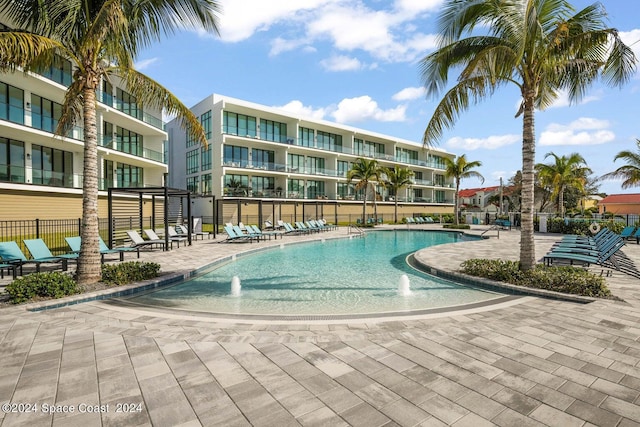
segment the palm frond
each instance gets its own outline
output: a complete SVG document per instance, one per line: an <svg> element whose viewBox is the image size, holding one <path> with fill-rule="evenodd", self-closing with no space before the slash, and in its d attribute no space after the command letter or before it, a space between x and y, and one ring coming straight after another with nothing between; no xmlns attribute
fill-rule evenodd
<svg viewBox="0 0 640 427"><path fill-rule="evenodd" d="M5 72L15 71L18 67L27 70L32 69L34 66L39 67L44 64L44 59L48 58L52 60L53 54L59 51L69 54L65 47L59 42L50 38L27 32L19 31L0 31L0 71Z"/></svg>
<svg viewBox="0 0 640 427"><path fill-rule="evenodd" d="M204 130L200 121L176 96L159 83L147 76L131 68L115 67L114 70L118 76L123 78L130 93L141 103L155 108L162 109L170 116L176 116L187 133L190 138L198 142L206 148L208 144Z"/></svg>

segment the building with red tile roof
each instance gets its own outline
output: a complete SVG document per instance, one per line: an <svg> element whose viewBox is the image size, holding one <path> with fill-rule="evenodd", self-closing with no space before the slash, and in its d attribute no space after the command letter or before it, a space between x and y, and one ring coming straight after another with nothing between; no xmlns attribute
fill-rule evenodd
<svg viewBox="0 0 640 427"><path fill-rule="evenodd" d="M640 214L640 193L636 193L634 194L613 194L607 196L598 202L599 212L600 213L629 214Z"/></svg>

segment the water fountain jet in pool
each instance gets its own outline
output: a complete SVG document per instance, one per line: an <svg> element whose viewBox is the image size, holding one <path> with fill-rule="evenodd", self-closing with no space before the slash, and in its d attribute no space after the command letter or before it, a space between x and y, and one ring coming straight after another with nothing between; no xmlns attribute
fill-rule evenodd
<svg viewBox="0 0 640 427"><path fill-rule="evenodd" d="M410 289L410 282L408 276L404 273L400 278L400 280L398 286L398 295L404 297L412 295L412 293Z"/></svg>
<svg viewBox="0 0 640 427"><path fill-rule="evenodd" d="M238 276L233 276L232 280L231 281L231 296L235 297L239 297L241 294L241 285L240 280Z"/></svg>

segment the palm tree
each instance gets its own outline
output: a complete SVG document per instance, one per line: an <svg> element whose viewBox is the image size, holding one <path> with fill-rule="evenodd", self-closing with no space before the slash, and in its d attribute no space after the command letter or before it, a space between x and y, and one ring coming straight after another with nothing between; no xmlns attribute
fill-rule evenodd
<svg viewBox="0 0 640 427"><path fill-rule="evenodd" d="M198 119L172 94L158 83L134 69L134 59L139 51L165 35L184 28L203 28L208 31L218 32L217 15L219 7L215 0L160 0L156 1L106 0L0 0L0 11L15 29L0 32L0 72L10 72L20 68L24 71L37 71L53 64L61 56L71 61L74 67L73 79L66 92L56 134L65 135L69 129L82 122L84 130L83 192L81 238L82 244L78 262L77 279L80 284L93 283L100 279L100 258L98 242L98 175L96 93L102 80L109 80L115 75L124 82L128 90L140 104L165 109L168 114L179 117L192 138L206 146L206 137Z"/></svg>
<svg viewBox="0 0 640 427"><path fill-rule="evenodd" d="M385 184L388 188L392 189L395 196L394 199L395 206L394 207L394 222L398 223L398 217L397 213L398 207L398 196L401 189L412 184L413 183L412 179L414 174L410 169L401 167L396 165L392 168L384 168L383 172L386 177Z"/></svg>
<svg viewBox="0 0 640 427"><path fill-rule="evenodd" d="M350 169L347 173L347 182L350 183L355 179L359 181L355 185L355 190L359 190L363 189L364 196L363 201L362 225L365 223L367 198L367 194L370 186L373 193L374 201L376 196L375 189L372 181L378 181L381 174L381 170L376 159L369 160L362 158L357 158Z"/></svg>
<svg viewBox="0 0 640 427"><path fill-rule="evenodd" d="M545 154L545 159L552 156L554 160L552 163L544 164L540 163L535 166L540 178L541 183L551 190L551 196L553 200L557 200L557 204L556 211L558 215L564 216L564 197L565 191L569 188L573 188L584 194L587 174L591 173L591 169L586 166L586 162L582 156L578 153L573 153L568 156L559 156L552 152Z"/></svg>
<svg viewBox="0 0 640 427"><path fill-rule="evenodd" d="M534 229L534 173L535 151L534 118L535 109L543 110L552 104L561 91L566 91L571 101L578 102L591 84L601 75L606 84L621 85L629 80L635 73L636 58L631 49L621 41L617 30L605 27L606 12L602 4L596 3L576 12L567 0L516 0L506 1L484 0L469 1L447 0L438 21L440 35L439 48L421 60L421 73L428 95L436 95L446 88L450 69L461 70L456 84L448 90L437 106L423 136L423 144L428 147L441 137L444 130L451 127L462 113L472 104L490 97L498 88L515 83L522 98L516 117L523 115L522 165L522 214L520 252L520 269L529 271L535 264Z"/></svg>
<svg viewBox="0 0 640 427"><path fill-rule="evenodd" d="M462 179L474 177L478 178L482 182L484 182L484 177L478 172L473 170L473 169L482 165L481 161L473 161L467 162L466 155L462 155L453 160L447 157L444 158L445 176L454 178L456 187L454 208L455 210L455 225L459 225L459 199L460 183Z"/></svg>
<svg viewBox="0 0 640 427"><path fill-rule="evenodd" d="M627 164L618 168L614 171L606 174L601 177L601 179L611 179L620 178L624 180L621 185L622 189L628 189L640 185L640 140L636 140L637 152L633 152L628 150L624 150L618 153L614 158L614 162L619 159L626 160Z"/></svg>

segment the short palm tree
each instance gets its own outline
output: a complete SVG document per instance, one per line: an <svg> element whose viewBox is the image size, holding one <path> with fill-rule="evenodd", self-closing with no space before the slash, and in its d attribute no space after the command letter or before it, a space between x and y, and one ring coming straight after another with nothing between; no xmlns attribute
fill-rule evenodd
<svg viewBox="0 0 640 427"><path fill-rule="evenodd" d="M613 171L602 176L601 179L624 179L621 185L622 189L627 189L640 185L640 140L636 140L637 150L636 152L628 150L624 150L618 153L614 158L614 162L619 159L625 160L627 164L620 167Z"/></svg>
<svg viewBox="0 0 640 427"><path fill-rule="evenodd" d="M484 177L478 172L473 169L482 165L481 161L467 161L466 155L461 155L453 160L447 157L444 158L445 168L445 176L452 178L454 178L456 186L454 208L455 220L455 225L459 225L459 198L460 184L461 180L473 177L477 178L482 182L484 182Z"/></svg>
<svg viewBox="0 0 640 427"><path fill-rule="evenodd" d="M98 173L96 95L102 80L110 80L114 75L123 80L128 90L140 104L164 109L168 114L179 117L192 138L206 145L204 130L195 116L172 94L158 83L134 69L134 59L139 51L165 35L184 28L203 28L217 33L218 4L213 0L162 0L152 1L130 0L0 0L0 11L14 29L0 32L0 72L10 72L19 68L25 71L37 71L54 64L59 55L72 62L74 68L73 79L67 90L56 134L64 135L75 125L84 124L84 142L83 195L81 233L82 245L78 261L77 280L82 284L99 281L101 272L98 239Z"/></svg>
<svg viewBox="0 0 640 427"><path fill-rule="evenodd" d="M617 30L606 26L606 12L601 3L595 3L577 12L567 0L512 0L508 1L480 0L470 1L446 0L438 21L440 37L438 49L421 60L421 75L429 95L436 95L447 88L449 70L461 70L455 86L449 88L437 106L423 136L423 144L430 145L440 138L444 130L452 126L462 112L468 109L471 104L490 97L497 89L514 83L522 97L517 117L523 115L522 162L522 212L520 254L520 269L529 271L535 264L534 227L534 173L535 151L534 114L536 109L543 110L558 98L560 91L567 91L572 102L580 101L591 83L601 76L608 85L622 85L635 74L636 58L631 49L621 41Z"/></svg>
<svg viewBox="0 0 640 427"><path fill-rule="evenodd" d="M540 180L543 185L551 190L551 196L552 200L557 200L556 213L561 216L564 216L564 195L566 190L570 188L576 189L580 193L584 193L587 175L592 172L586 165L585 159L578 153L573 153L568 156L559 156L552 152L545 154L545 159L553 156L553 162L545 164L543 163L537 164L535 167L538 172Z"/></svg>
<svg viewBox="0 0 640 427"><path fill-rule="evenodd" d="M401 189L405 187L409 186L413 183L412 179L414 174L410 169L401 167L396 165L392 168L384 168L383 172L386 178L384 181L386 187L392 189L395 196L394 199L394 222L398 223L398 196Z"/></svg>
<svg viewBox="0 0 640 427"><path fill-rule="evenodd" d="M359 180L355 185L355 190L363 190L364 195L363 200L362 224L365 223L366 214L367 196L369 188L371 188L375 203L375 190L373 186L373 181L378 181L381 174L381 170L376 159L371 159L357 158L352 165L351 169L347 173L347 182L350 183L354 180Z"/></svg>

